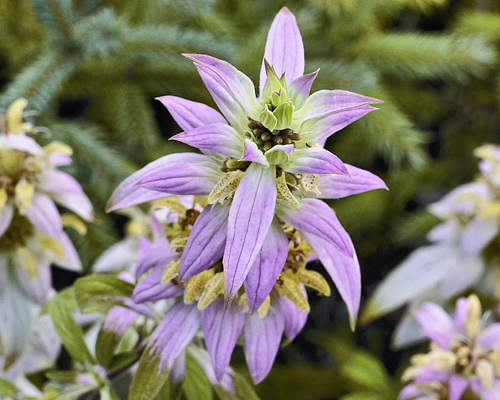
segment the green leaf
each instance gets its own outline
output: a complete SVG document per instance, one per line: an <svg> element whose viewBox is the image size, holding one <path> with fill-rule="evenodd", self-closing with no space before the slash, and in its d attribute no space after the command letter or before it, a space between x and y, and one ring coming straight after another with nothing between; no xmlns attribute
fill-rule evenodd
<svg viewBox="0 0 500 400"><path fill-rule="evenodd" d="M119 305L123 305L123 299L131 295L135 286L114 276L108 275L91 275L79 279L74 283L76 297L82 311L86 313L95 312L107 313L113 306Z"/></svg>
<svg viewBox="0 0 500 400"><path fill-rule="evenodd" d="M110 360L108 368L111 371L122 368L127 365L133 363L138 360L138 355L135 353L129 352L125 352L127 353L120 353L116 355Z"/></svg>
<svg viewBox="0 0 500 400"><path fill-rule="evenodd" d="M66 305L63 298L57 296L49 302L48 310L55 328L59 335L62 341L64 346L73 358L77 361L85 363L94 364L94 360L85 343L83 337L83 333L79 325L75 321L70 310Z"/></svg>
<svg viewBox="0 0 500 400"><path fill-rule="evenodd" d="M103 327L99 332L96 343L96 357L100 364L105 367L108 367L113 357L114 352L120 340L120 336L115 333L116 332L105 330Z"/></svg>
<svg viewBox="0 0 500 400"><path fill-rule="evenodd" d="M170 373L170 370L160 368L160 354L156 353L148 346L144 351L141 357L135 374L132 381L130 388L129 400L153 400L164 384Z"/></svg>
<svg viewBox="0 0 500 400"><path fill-rule="evenodd" d="M369 354L364 352L356 352L342 365L341 374L353 382L358 386L373 390L376 393L386 393L390 392L390 383L386 371L381 362Z"/></svg>
<svg viewBox="0 0 500 400"><path fill-rule="evenodd" d="M351 393L347 395L343 396L342 396L340 400L385 400L385 398L382 398L379 394L375 394L370 392L354 392L356 393Z"/></svg>
<svg viewBox="0 0 500 400"><path fill-rule="evenodd" d="M0 378L0 394L7 397L13 398L15 397L17 393L17 389L16 388L12 383L7 380Z"/></svg>
<svg viewBox="0 0 500 400"><path fill-rule="evenodd" d="M102 388L101 388L99 392L100 394L100 399L103 400L120 400L120 398L117 394L115 390L111 387L110 386L106 386Z"/></svg>
<svg viewBox="0 0 500 400"><path fill-rule="evenodd" d="M48 372L45 374L47 378L53 381L60 383L74 383L76 380L77 376L77 372L75 371L55 371L53 372Z"/></svg>
<svg viewBox="0 0 500 400"><path fill-rule="evenodd" d="M186 366L183 387L187 400L209 400L213 399L213 395L212 384L208 379L203 369L195 359L188 352L186 356Z"/></svg>
<svg viewBox="0 0 500 400"><path fill-rule="evenodd" d="M232 379L232 382L236 392L234 393L227 392L220 386L215 386L214 388L217 395L221 400L259 400L259 397L253 388L252 384L240 374L239 374L234 371L231 375Z"/></svg>

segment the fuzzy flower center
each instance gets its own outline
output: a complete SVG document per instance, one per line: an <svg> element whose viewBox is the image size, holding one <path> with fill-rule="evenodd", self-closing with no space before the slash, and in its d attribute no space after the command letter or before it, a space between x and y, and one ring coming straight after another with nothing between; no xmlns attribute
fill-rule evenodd
<svg viewBox="0 0 500 400"><path fill-rule="evenodd" d="M6 148L0 149L0 189L5 190L8 196L14 196L16 192L16 186L22 182L27 182L32 183L36 180L36 176L39 171L36 161L30 154L17 150Z"/></svg>
<svg viewBox="0 0 500 400"><path fill-rule="evenodd" d="M277 129L271 130L262 124L264 123L249 118L248 126L250 129L249 136L257 145L260 150L264 152L268 151L276 145L284 145L291 144L300 139L300 135L289 128L279 130Z"/></svg>

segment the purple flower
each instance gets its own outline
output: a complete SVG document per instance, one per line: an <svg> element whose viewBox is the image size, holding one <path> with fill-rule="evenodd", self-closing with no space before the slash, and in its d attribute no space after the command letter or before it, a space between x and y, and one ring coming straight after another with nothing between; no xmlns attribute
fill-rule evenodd
<svg viewBox="0 0 500 400"><path fill-rule="evenodd" d="M6 278L7 271L12 270L27 294L34 301L41 303L47 299L51 290L50 264L55 263L64 268L77 269L81 267L77 254L70 240L63 230L63 224L71 223L78 228L83 224L76 216L63 220L54 202L66 207L85 220L92 220L92 207L77 181L69 175L57 170L58 166L70 164L71 149L61 143L53 142L42 148L28 134L34 133L32 126L22 122L22 111L26 105L26 100L21 99L12 104L3 120L0 136L0 276L0 289Z"/></svg>
<svg viewBox="0 0 500 400"><path fill-rule="evenodd" d="M250 311L255 312L267 298L281 271L287 252L287 240L283 225L294 227L312 248L331 276L346 303L353 326L358 312L361 285L359 266L352 242L329 206L316 198L338 198L378 188L385 188L385 184L371 173L343 163L321 146L329 136L374 109L368 105L379 100L340 90L323 90L308 96L317 71L304 76L304 49L295 18L287 8L283 8L276 17L269 32L261 71L260 98L256 98L254 87L249 78L228 63L206 55L189 54L222 114L206 105L171 96L159 98L184 131L173 138L201 149L204 154L185 153L168 155L148 165L128 178L117 188L110 201L108 210L114 210L169 195L207 195L209 204L196 221L180 261L179 280L184 281L206 270L221 258L224 272L225 307L229 305L243 285L248 298ZM297 285L287 288L290 296L301 297L301 288Z"/></svg>
<svg viewBox="0 0 500 400"><path fill-rule="evenodd" d="M412 382L403 388L400 394L400 399L440 399L459 400L468 390L483 400L494 400L500 398L500 322L485 326L482 316L481 305L477 296L471 295L467 298L460 298L457 302L455 315L453 319L440 307L432 303L427 303L416 313L416 317L422 328L423 332L431 341L430 352L426 354L417 354L412 359L412 366L405 371L403 380Z"/></svg>

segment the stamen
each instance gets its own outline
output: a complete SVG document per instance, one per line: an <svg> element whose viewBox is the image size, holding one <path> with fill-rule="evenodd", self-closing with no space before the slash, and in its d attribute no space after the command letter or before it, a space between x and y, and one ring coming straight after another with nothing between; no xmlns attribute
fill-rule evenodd
<svg viewBox="0 0 500 400"><path fill-rule="evenodd" d="M204 290L207 283L214 275L214 269L210 268L210 269L205 270L189 279L186 284L184 295L184 301L187 305L191 303L197 298L201 295Z"/></svg>
<svg viewBox="0 0 500 400"><path fill-rule="evenodd" d="M198 309L202 310L209 306L216 299L224 294L224 272L218 272L207 282L198 302Z"/></svg>
<svg viewBox="0 0 500 400"><path fill-rule="evenodd" d="M213 204L218 202L221 204L233 198L236 190L243 176L244 172L240 170L228 172L220 179L212 190L208 197L208 203Z"/></svg>
<svg viewBox="0 0 500 400"><path fill-rule="evenodd" d="M330 296L331 290L328 283L324 277L319 273L315 271L304 269L297 270L297 278L300 282L306 286L315 290L320 294L326 296Z"/></svg>
<svg viewBox="0 0 500 400"><path fill-rule="evenodd" d="M178 276L178 272L180 263L180 258L176 258L168 263L166 266L161 278L161 282L162 284L166 284Z"/></svg>

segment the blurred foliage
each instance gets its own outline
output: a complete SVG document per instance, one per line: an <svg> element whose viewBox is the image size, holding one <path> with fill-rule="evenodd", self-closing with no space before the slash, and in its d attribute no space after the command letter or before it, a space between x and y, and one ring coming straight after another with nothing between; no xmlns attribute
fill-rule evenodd
<svg viewBox="0 0 500 400"><path fill-rule="evenodd" d="M424 235L435 222L424 208L454 187L472 179L477 167L471 150L484 142L499 142L500 77L498 68L500 44L500 3L492 0L293 0L287 1L197 0L1 0L0 13L0 114L16 98L27 97L29 110L38 112L35 123L50 128L45 137L64 141L74 148L74 163L66 169L79 180L94 203L96 220L84 238L70 232L88 271L95 258L120 236L121 219L104 214L104 205L117 184L131 172L162 155L189 148L166 139L180 130L154 97L170 94L214 105L191 62L180 53L199 52L226 59L257 82L267 31L273 18L281 7L287 5L297 18L305 44L307 72L322 68L312 90L340 88L383 99L379 109L331 137L326 145L345 162L370 170L384 178L390 191L378 191L331 202L347 231L352 235L361 262L365 300L382 277L410 251L424 242ZM352 334L331 327L345 324L345 313L336 296L314 299L308 330L316 330L329 337L330 349L344 349L344 356L325 350L325 342L302 339L282 350L281 362L258 388L262 398L337 399L388 399L395 393L393 383L377 359L381 359L393 375L404 359L388 351L388 338L397 316L358 330L354 336L356 343L344 344ZM330 362L320 363L316 354L323 354Z"/></svg>

